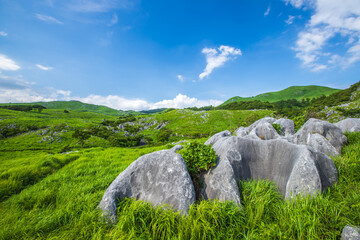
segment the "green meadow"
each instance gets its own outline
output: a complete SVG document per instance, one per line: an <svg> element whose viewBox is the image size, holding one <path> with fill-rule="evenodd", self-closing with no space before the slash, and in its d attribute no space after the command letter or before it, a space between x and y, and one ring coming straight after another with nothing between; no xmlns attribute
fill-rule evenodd
<svg viewBox="0 0 360 240"><path fill-rule="evenodd" d="M333 158L339 172L339 182L329 190L313 198L299 196L295 201L284 201L275 185L265 180L240 182L241 205L236 205L231 202L199 201L192 205L188 215L183 215L163 207L152 207L149 203L127 199L118 204L118 222L114 226L103 221L97 207L105 191L112 181L137 158L145 154L172 147L175 141L183 140L204 142L211 134L228 129L233 131L240 126L246 126L257 120L266 116L274 116L274 112L267 110L212 110L208 111L176 110L168 110L161 113L135 116L134 124L139 127L152 123L148 129L142 129L141 136L158 136L162 130L155 127L166 122L164 129L171 133L166 140L156 138L145 146L124 147L114 146L111 138L106 135L93 134L89 129L98 128L107 133L111 132L112 136L124 134L115 126L121 118L98 113L47 109L40 112L34 111L24 112L0 109L0 130L8 136L1 136L0 144L0 239L339 239L344 225L360 225L360 133L347 134L349 142L343 149L342 156ZM74 134L79 129L90 134L82 146Z"/></svg>

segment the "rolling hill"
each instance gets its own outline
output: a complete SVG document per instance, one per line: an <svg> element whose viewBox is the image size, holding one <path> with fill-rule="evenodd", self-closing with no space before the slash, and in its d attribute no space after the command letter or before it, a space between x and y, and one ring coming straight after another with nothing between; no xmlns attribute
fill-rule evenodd
<svg viewBox="0 0 360 240"><path fill-rule="evenodd" d="M8 105L41 105L47 108L48 109L65 109L70 111L85 112L89 112L100 113L102 114L115 116L126 115L126 111L121 111L104 106L101 105L89 104L78 101L73 100L71 101L57 101L43 102L21 103L4 103L0 104L1 106Z"/></svg>
<svg viewBox="0 0 360 240"><path fill-rule="evenodd" d="M258 100L264 102L274 102L283 100L294 99L299 100L309 98L311 99L317 97L324 95L327 96L340 90L332 88L320 86L311 85L309 86L292 86L280 91L264 93L253 97L249 97L245 98L237 96L229 99L219 106L221 106L235 102L240 102L253 101Z"/></svg>

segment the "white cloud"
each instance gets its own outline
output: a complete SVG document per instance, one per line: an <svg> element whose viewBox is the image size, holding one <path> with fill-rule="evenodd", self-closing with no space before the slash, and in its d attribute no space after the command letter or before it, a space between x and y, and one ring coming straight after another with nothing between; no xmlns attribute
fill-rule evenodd
<svg viewBox="0 0 360 240"><path fill-rule="evenodd" d="M335 66L340 66L345 68L360 60L360 5L358 0L344 0L340 1L336 0L283 0L297 8L308 7L314 8L314 12L304 30L298 34L298 39L294 48L297 52L296 56L302 61L303 65L313 71L323 70ZM332 46L329 43L337 40L336 44L342 47L344 53L339 55L339 52L328 54L324 54L324 49Z"/></svg>
<svg viewBox="0 0 360 240"><path fill-rule="evenodd" d="M271 9L269 5L265 13L264 12L264 16L267 16L270 12Z"/></svg>
<svg viewBox="0 0 360 240"><path fill-rule="evenodd" d="M21 68L20 67L20 66L16 64L13 60L4 55L0 54L0 69L2 70L15 71Z"/></svg>
<svg viewBox="0 0 360 240"><path fill-rule="evenodd" d="M6 37L8 34L6 32L2 31L0 31L0 36Z"/></svg>
<svg viewBox="0 0 360 240"><path fill-rule="evenodd" d="M0 103L13 102L32 102L43 101L76 100L86 103L106 106L120 110L145 110L161 108L174 108L199 107L212 105L215 106L220 105L223 101L215 100L200 100L196 98L192 98L182 94L178 94L174 99L158 101L159 102L152 103L142 99L129 99L115 95L104 96L92 94L86 97L77 97L71 96L71 91L59 90L53 88L35 89L31 86L31 83L27 84L23 83L13 83L12 85L8 85L6 81L2 81L0 77ZM22 85L16 85L18 84L24 84Z"/></svg>
<svg viewBox="0 0 360 240"><path fill-rule="evenodd" d="M44 66L39 64L35 64L36 67L40 69L46 71L54 69L52 68L54 67Z"/></svg>
<svg viewBox="0 0 360 240"><path fill-rule="evenodd" d="M185 78L181 75L177 75L177 77L180 82L184 82L185 80Z"/></svg>
<svg viewBox="0 0 360 240"><path fill-rule="evenodd" d="M199 100L196 98L191 98L187 96L182 94L178 94L174 99L167 100L163 100L158 102L152 103L142 99L127 99L123 97L115 95L104 96L96 95L89 95L88 97L80 98L82 97L71 98L73 99L88 103L102 105L121 110L144 110L162 108L179 108L194 107L194 106L198 107L207 106L211 105L216 106L222 103L222 101L216 100Z"/></svg>
<svg viewBox="0 0 360 240"><path fill-rule="evenodd" d="M295 16L289 15L287 20L284 21L289 25L293 23L295 18Z"/></svg>
<svg viewBox="0 0 360 240"><path fill-rule="evenodd" d="M297 8L301 8L306 5L313 5L313 2L317 0L282 0L286 2L286 4L290 4L289 3L295 7Z"/></svg>
<svg viewBox="0 0 360 240"><path fill-rule="evenodd" d="M22 75L13 76L9 76L1 75L0 73L0 89L15 90L19 90L28 88L34 83L31 83L27 81L24 80Z"/></svg>
<svg viewBox="0 0 360 240"><path fill-rule="evenodd" d="M223 102L222 101L216 100L210 99L212 100L200 100L196 98L192 98L182 94L178 94L174 99L168 100L163 100L159 102L152 104L151 105L150 109L163 108L177 108L196 107L200 107L212 105L215 106L219 105Z"/></svg>
<svg viewBox="0 0 360 240"><path fill-rule="evenodd" d="M135 3L135 1L127 0L71 0L67 5L68 8L73 11L82 12L108 12L112 10L113 9L118 9L131 8Z"/></svg>
<svg viewBox="0 0 360 240"><path fill-rule="evenodd" d="M35 14L35 17L38 19L47 23L51 23L62 24L64 23L55 18L54 17L40 14L36 13L38 14Z"/></svg>
<svg viewBox="0 0 360 240"><path fill-rule="evenodd" d="M233 47L221 45L218 49L214 48L203 48L202 51L206 56L206 60L207 64L204 70L199 76L200 80L207 76L211 74L214 69L224 65L224 63L232 59L236 58L236 56L241 56L242 54L241 50Z"/></svg>

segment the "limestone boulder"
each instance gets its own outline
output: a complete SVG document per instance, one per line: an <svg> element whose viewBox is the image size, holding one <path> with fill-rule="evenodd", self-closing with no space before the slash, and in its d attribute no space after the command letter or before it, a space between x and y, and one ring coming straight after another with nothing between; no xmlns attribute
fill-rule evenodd
<svg viewBox="0 0 360 240"><path fill-rule="evenodd" d="M239 127L239 128L235 130L234 134L239 137L243 137L249 134L249 133L245 127Z"/></svg>
<svg viewBox="0 0 360 240"><path fill-rule="evenodd" d="M205 145L212 145L217 141L222 138L230 137L232 135L230 131L226 130L221 132L220 132L214 135L208 139L205 143Z"/></svg>
<svg viewBox="0 0 360 240"><path fill-rule="evenodd" d="M273 124L271 124L267 122L262 122L264 123L257 124L257 126L250 131L249 135L254 135L258 137L258 138L262 140L266 140L275 139L280 137L278 133L272 125Z"/></svg>
<svg viewBox="0 0 360 240"><path fill-rule="evenodd" d="M343 133L348 132L356 132L360 131L360 118L347 118L345 119L340 121L334 124L336 126L341 129Z"/></svg>
<svg viewBox="0 0 360 240"><path fill-rule="evenodd" d="M281 128L281 136L287 136L295 134L295 125L293 121L289 119L282 118L272 122L275 124L279 124Z"/></svg>
<svg viewBox="0 0 360 240"><path fill-rule="evenodd" d="M360 240L360 228L358 227L345 226L342 232L341 239L344 240Z"/></svg>
<svg viewBox="0 0 360 240"><path fill-rule="evenodd" d="M317 133L309 133L305 144L311 147L316 151L323 153L329 156L338 156L339 154L339 153L334 146L331 145L329 141L327 141L325 137Z"/></svg>
<svg viewBox="0 0 360 240"><path fill-rule="evenodd" d="M327 139L332 146L336 149L338 153L341 153L342 145L346 143L347 142L347 138L346 137L341 130L341 129L332 124L327 121L317 120L319 119L310 118L295 135L297 144L306 144L308 137L309 133L313 133L311 134L317 133L321 135Z"/></svg>
<svg viewBox="0 0 360 240"><path fill-rule="evenodd" d="M278 187L280 191L285 198L289 198L300 193L313 195L321 191L325 188L334 183L337 179L337 171L331 159L325 155L320 153L314 152L307 146L303 145L296 145L280 139L264 141L237 137L234 136L220 139L212 146L221 160L228 160L232 166L236 180L259 179L267 179L273 181ZM331 164L329 168L323 167L327 164Z"/></svg>
<svg viewBox="0 0 360 240"><path fill-rule="evenodd" d="M203 187L201 191L201 194L205 200L210 199L217 199L221 201L232 201L240 205L240 196L238 187L232 166L227 158L225 158L218 162L217 166L213 168L209 171L203 176ZM238 156L240 159L241 161L241 156Z"/></svg>
<svg viewBox="0 0 360 240"><path fill-rule="evenodd" d="M195 190L184 160L181 155L175 152L180 147L175 147L171 150L164 150L151 153L143 156L134 161L131 165L118 175L105 192L98 208L103 211L103 215L113 223L116 221L116 209L117 201L121 201L125 197L149 202L155 206L162 204L166 204L172 207L175 211L179 211L183 213L188 213L189 207L195 200Z"/></svg>
<svg viewBox="0 0 360 240"><path fill-rule="evenodd" d="M248 127L247 126L247 131L250 132L259 125L263 124L264 123L269 123L271 124L275 122L277 120L274 118L270 117L266 117L264 118L263 118L259 120L256 121Z"/></svg>

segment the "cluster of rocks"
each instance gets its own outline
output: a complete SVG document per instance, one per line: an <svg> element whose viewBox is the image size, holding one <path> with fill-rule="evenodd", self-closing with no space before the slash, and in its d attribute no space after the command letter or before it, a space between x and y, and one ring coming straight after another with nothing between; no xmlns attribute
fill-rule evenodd
<svg viewBox="0 0 360 240"><path fill-rule="evenodd" d="M349 119L341 121L335 125L328 122L315 119L308 120L296 134L293 121L286 119L277 119L266 117L245 128L240 128L235 131L236 136L232 136L232 132L226 131L215 134L204 144L211 145L218 155L218 164L203 175L203 187L200 191L204 199L218 199L222 201L230 200L240 204L240 197L238 185L239 180L254 179L269 179L277 185L284 198L291 198L299 193L314 195L333 185L337 181L338 173L333 161L327 156L340 154L342 146L347 140L342 131L357 131L356 125L360 125L360 119ZM116 219L116 203L126 197L147 201L155 205L165 204L178 211L186 214L190 205L196 201L196 194L184 160L180 154L175 152L183 147L177 144L173 149L159 151L142 156L134 162L116 178L106 191L100 203L99 207L113 223ZM280 133L275 130L273 124L278 124L281 129Z"/></svg>

